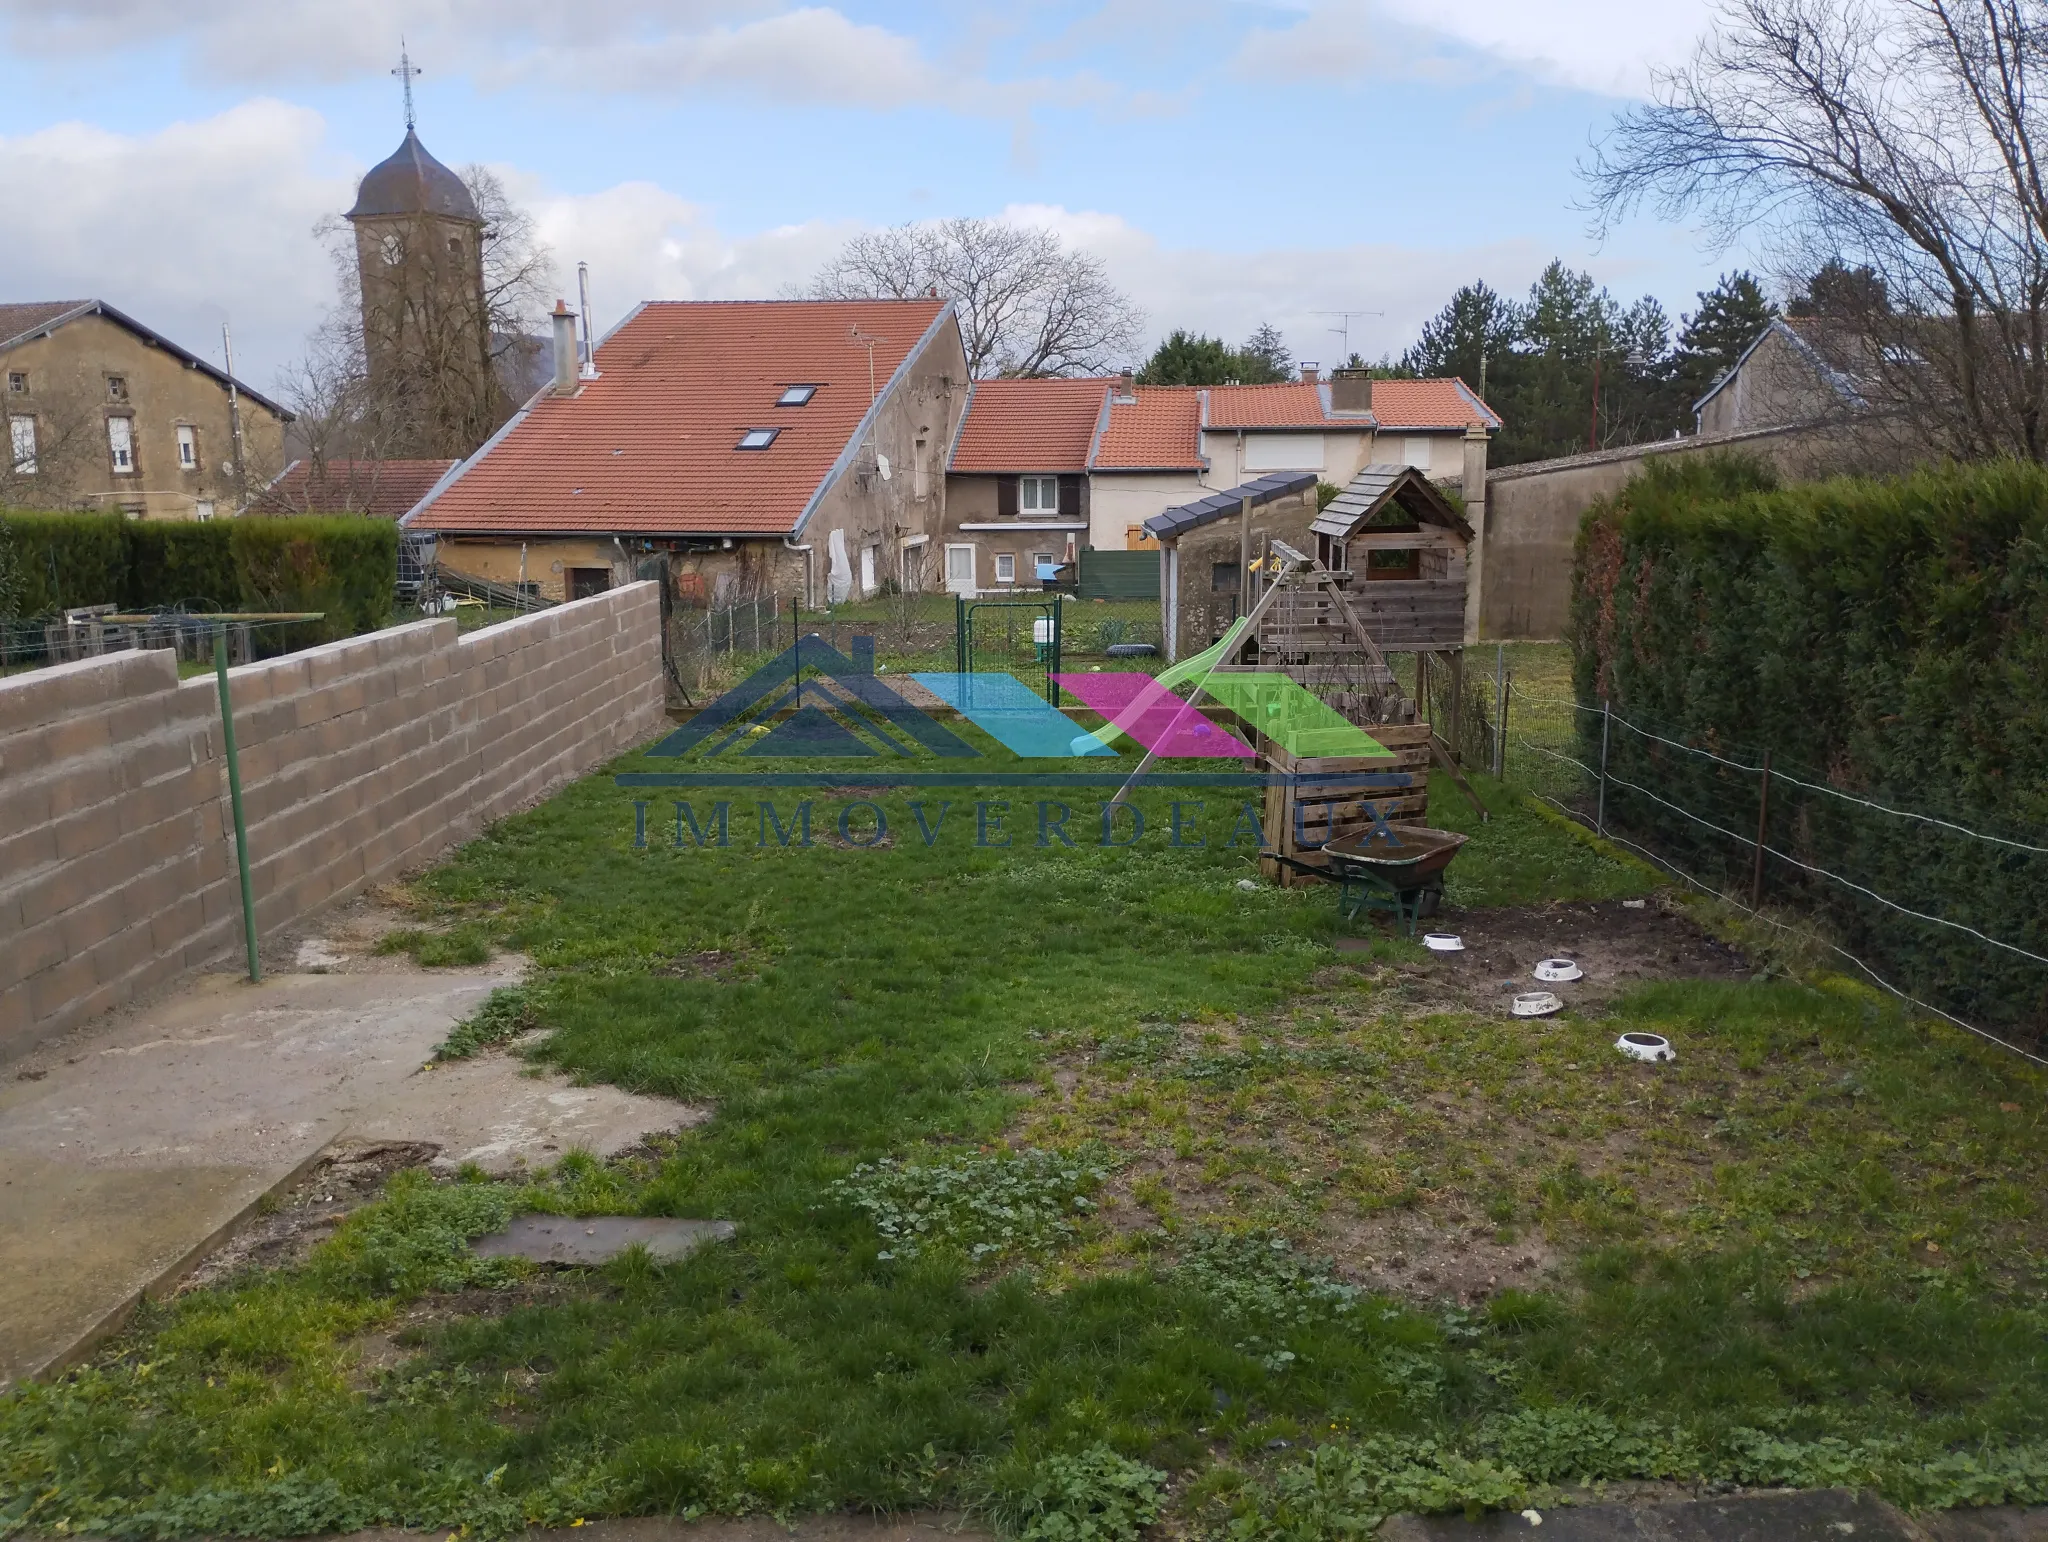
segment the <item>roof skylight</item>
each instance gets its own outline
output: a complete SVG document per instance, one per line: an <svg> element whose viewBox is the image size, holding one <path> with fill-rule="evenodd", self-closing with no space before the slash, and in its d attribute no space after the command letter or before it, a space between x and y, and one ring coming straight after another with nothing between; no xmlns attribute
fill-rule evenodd
<svg viewBox="0 0 2048 1542"><path fill-rule="evenodd" d="M800 407L808 404L819 388L814 384L794 384L786 387L775 404L782 407Z"/></svg>
<svg viewBox="0 0 2048 1542"><path fill-rule="evenodd" d="M772 445L781 430L774 428L750 429L744 432L736 447L741 450L764 450Z"/></svg>

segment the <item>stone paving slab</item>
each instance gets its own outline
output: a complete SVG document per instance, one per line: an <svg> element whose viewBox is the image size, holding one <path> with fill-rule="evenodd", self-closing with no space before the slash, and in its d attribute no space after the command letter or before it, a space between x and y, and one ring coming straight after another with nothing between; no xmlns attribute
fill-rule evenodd
<svg viewBox="0 0 2048 1542"><path fill-rule="evenodd" d="M341 1137L434 1145L445 1168L472 1160L492 1172L545 1165L575 1146L610 1156L659 1132L700 1122L709 1111L606 1087L578 1088L503 1051L429 1068L434 1049L496 988L519 980L523 962L509 956L484 969L278 973L253 986L233 975L211 974L118 1022L72 1033L0 1071L0 1386L69 1365L118 1325L142 1294L169 1286L270 1194L285 1189Z"/></svg>
<svg viewBox="0 0 2048 1542"><path fill-rule="evenodd" d="M635 1245L643 1246L654 1259L666 1261L682 1258L709 1242L729 1239L737 1228L729 1221L610 1216L578 1218L531 1214L514 1217L506 1231L475 1238L471 1249L480 1256L523 1258L534 1262L570 1265L598 1265L617 1257Z"/></svg>

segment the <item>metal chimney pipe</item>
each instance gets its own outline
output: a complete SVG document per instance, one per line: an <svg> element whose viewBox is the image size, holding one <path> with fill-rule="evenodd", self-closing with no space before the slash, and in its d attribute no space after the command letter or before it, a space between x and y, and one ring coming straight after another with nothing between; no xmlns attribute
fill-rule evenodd
<svg viewBox="0 0 2048 1542"><path fill-rule="evenodd" d="M573 396L578 388L577 333L577 319L564 302L559 298L553 314L554 394L558 396Z"/></svg>
<svg viewBox="0 0 2048 1542"><path fill-rule="evenodd" d="M594 379L597 375L594 362L595 337L591 309L589 285L589 270L587 262L578 261L578 277L582 338L580 375L585 379Z"/></svg>

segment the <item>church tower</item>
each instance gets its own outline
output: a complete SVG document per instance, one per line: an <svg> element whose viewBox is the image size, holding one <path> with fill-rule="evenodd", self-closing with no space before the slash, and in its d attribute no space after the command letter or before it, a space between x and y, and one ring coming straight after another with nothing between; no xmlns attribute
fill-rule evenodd
<svg viewBox="0 0 2048 1542"><path fill-rule="evenodd" d="M347 217L354 230L364 350L371 398L369 409L387 457L466 457L504 421L506 403L493 366L491 326L483 275L484 220L462 179L428 153L416 134L410 81L417 72L402 55L407 128L398 150L364 176Z"/></svg>

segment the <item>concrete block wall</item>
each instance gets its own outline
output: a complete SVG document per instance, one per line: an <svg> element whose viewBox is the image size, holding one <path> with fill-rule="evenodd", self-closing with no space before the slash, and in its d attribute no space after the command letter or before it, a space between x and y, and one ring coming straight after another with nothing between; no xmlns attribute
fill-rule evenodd
<svg viewBox="0 0 2048 1542"><path fill-rule="evenodd" d="M431 858L664 729L658 588L642 582L461 637L453 620L425 621L230 671L259 931L271 932ZM169 652L126 652L0 679L0 1059L233 949L240 939L240 904L215 678L179 680Z"/></svg>

